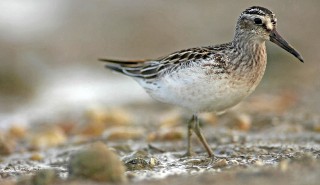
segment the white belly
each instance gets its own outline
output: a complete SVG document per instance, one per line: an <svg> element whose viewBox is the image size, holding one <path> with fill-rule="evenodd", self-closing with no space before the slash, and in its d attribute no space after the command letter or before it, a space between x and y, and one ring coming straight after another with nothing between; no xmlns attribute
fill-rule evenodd
<svg viewBox="0 0 320 185"><path fill-rule="evenodd" d="M255 83L249 85L245 80L235 81L237 82L232 81L229 75L225 73L220 74L210 73L210 69L209 71L199 67L200 68L183 69L177 72L173 72L164 76L154 83L146 83L143 81L138 81L154 99L167 103L174 104L183 107L192 111L195 113L212 111L217 112L223 111L237 104L252 92L258 84L263 74L260 76L255 76L257 79Z"/></svg>

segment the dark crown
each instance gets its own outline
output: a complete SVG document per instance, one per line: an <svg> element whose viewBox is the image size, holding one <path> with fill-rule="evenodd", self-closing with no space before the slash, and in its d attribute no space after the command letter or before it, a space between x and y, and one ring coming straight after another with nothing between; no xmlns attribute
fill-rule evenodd
<svg viewBox="0 0 320 185"><path fill-rule="evenodd" d="M275 15L273 13L273 12L263 7L257 6L253 6L245 10L242 14L254 14L264 16L268 15L271 16Z"/></svg>
<svg viewBox="0 0 320 185"><path fill-rule="evenodd" d="M269 16L271 18L271 22L274 24L276 24L277 20L274 13L266 8L258 6L253 6L247 9L243 12L242 13L240 17L242 17L242 15L252 15Z"/></svg>

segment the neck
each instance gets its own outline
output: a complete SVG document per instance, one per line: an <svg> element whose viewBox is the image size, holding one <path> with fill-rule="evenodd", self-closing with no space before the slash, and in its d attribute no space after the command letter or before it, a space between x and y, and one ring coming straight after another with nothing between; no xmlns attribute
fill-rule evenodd
<svg viewBox="0 0 320 185"><path fill-rule="evenodd" d="M233 48L237 51L238 55L235 57L239 59L233 60L233 61L239 64L235 66L239 66L242 61L246 61L245 65L249 67L250 68L254 68L260 66L265 66L266 64L266 52L265 41L261 39L257 39L253 34L249 34L243 31L244 30L239 30L237 29L233 40L232 43Z"/></svg>
<svg viewBox="0 0 320 185"><path fill-rule="evenodd" d="M252 34L249 34L241 30L236 30L236 32L234 38L232 42L233 47L241 53L252 59L257 60L259 60L255 62L259 62L262 58L259 57L266 57L266 52L265 41L256 37Z"/></svg>

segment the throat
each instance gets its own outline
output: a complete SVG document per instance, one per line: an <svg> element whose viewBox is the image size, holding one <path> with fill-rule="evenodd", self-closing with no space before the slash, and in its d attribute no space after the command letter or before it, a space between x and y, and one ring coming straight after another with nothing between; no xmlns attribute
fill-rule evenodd
<svg viewBox="0 0 320 185"><path fill-rule="evenodd" d="M266 48L264 40L263 42L256 42L248 44L246 48L245 49L247 54L249 58L249 61L247 62L251 63L252 66L266 65Z"/></svg>
<svg viewBox="0 0 320 185"><path fill-rule="evenodd" d="M245 84L248 92L252 92L258 84L262 78L264 74L266 66L267 61L266 54L266 50L265 41L250 40L250 39L245 42L241 42L234 46L237 52L237 56L231 60L231 68L232 74L234 81L231 83L237 85Z"/></svg>
<svg viewBox="0 0 320 185"><path fill-rule="evenodd" d="M246 41L242 40L243 41L236 41L236 39L233 43L234 47L238 52L238 60L234 60L242 64L243 65L253 68L258 66L261 65L266 65L266 48L265 41L257 39L246 39Z"/></svg>

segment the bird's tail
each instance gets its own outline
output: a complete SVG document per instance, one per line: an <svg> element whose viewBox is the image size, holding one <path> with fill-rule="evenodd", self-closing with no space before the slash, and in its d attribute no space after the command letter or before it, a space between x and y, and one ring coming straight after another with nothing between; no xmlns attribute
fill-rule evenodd
<svg viewBox="0 0 320 185"><path fill-rule="evenodd" d="M105 62L105 67L112 70L129 76L134 77L143 77L141 73L142 68L145 66L145 62L147 61L141 60L129 61L125 61L109 59L99 59L99 61Z"/></svg>

